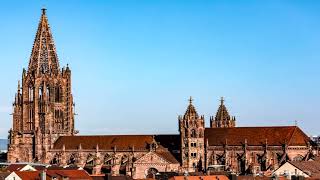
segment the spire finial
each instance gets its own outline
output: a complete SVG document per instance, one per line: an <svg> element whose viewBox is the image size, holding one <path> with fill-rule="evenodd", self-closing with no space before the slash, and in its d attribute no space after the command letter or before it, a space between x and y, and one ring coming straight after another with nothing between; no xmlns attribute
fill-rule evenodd
<svg viewBox="0 0 320 180"><path fill-rule="evenodd" d="M192 104L193 100L192 96L190 96L189 101L190 104Z"/></svg>
<svg viewBox="0 0 320 180"><path fill-rule="evenodd" d="M221 97L220 101L221 103L221 105L223 105L225 100L224 101L224 97Z"/></svg>
<svg viewBox="0 0 320 180"><path fill-rule="evenodd" d="M46 10L48 10L44 7L40 10L42 10L42 14L46 14Z"/></svg>

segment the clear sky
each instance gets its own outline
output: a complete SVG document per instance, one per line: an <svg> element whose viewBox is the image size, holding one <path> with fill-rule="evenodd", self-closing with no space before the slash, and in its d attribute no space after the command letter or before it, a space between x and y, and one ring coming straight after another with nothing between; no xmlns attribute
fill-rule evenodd
<svg viewBox="0 0 320 180"><path fill-rule="evenodd" d="M209 116L215 115L221 95L225 97L227 106L231 114L236 116L238 126L294 125L295 121L309 135L319 134L320 106L320 10L320 1L296 0L283 1L279 0L258 0L254 1L244 0L215 1L187 0L139 0L67 1L48 0L20 1L1 1L0 12L0 75L1 80L0 97L0 137L6 137L11 124L11 111L18 80L21 79L22 68L27 68L33 42L43 6L47 8L47 14L56 45L61 67L68 63L72 71L74 100L76 104L76 128L83 134L128 134L177 133L178 127L177 116L185 112L189 96L193 96L198 113L205 115L207 126L209 125Z"/></svg>

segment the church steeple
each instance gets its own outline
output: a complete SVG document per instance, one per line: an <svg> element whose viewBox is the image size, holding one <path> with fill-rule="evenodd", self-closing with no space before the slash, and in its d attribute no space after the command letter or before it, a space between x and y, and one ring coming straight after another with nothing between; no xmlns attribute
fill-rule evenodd
<svg viewBox="0 0 320 180"><path fill-rule="evenodd" d="M235 127L235 117L230 116L228 111L225 105L224 106L224 101L225 101L223 97L221 97L220 101L220 105L217 112L215 117L211 116L210 119L211 128L218 127Z"/></svg>
<svg viewBox="0 0 320 180"><path fill-rule="evenodd" d="M45 152L47 152L60 135L69 136L75 134L74 125L73 96L71 90L71 72L70 67L59 69L59 63L53 39L46 14L46 9L42 9L42 12L34 42L27 72L23 68L21 86L19 82L13 109L13 127L10 133L10 142L8 150L8 162L14 162L18 161L27 162L40 161L48 164ZM29 152L27 155L25 152Z"/></svg>
<svg viewBox="0 0 320 180"><path fill-rule="evenodd" d="M191 119L195 118L193 119L198 119L198 117L199 117L197 112L195 108L192 103L193 101L192 97L190 96L189 100L189 104L185 113L184 116L185 119Z"/></svg>
<svg viewBox="0 0 320 180"><path fill-rule="evenodd" d="M41 73L43 74L47 73L51 73L57 74L59 71L59 63L53 38L48 21L46 14L46 10L47 9L43 8L37 31L32 50L32 52L30 57L28 69L28 73L32 73L37 74Z"/></svg>

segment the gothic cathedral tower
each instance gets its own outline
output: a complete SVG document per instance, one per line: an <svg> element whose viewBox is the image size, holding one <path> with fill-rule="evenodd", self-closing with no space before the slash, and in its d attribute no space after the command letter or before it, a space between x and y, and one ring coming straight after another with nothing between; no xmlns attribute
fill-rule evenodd
<svg viewBox="0 0 320 180"><path fill-rule="evenodd" d="M68 66L59 70L59 63L53 39L46 15L46 9L42 9L42 13L35 39L27 71L23 68L22 77L22 83L18 82L18 87L13 106L13 126L9 133L8 162L39 162L46 163L46 153L50 149L57 138L62 135L75 135L74 125L73 98L71 92L71 71Z"/></svg>
<svg viewBox="0 0 320 180"><path fill-rule="evenodd" d="M181 150L182 166L185 170L189 172L193 172L203 170L204 164L204 133L205 127L204 120L204 116L199 116L195 108L192 103L192 99L190 96L189 105L184 115L178 117L179 121L179 129L181 137Z"/></svg>

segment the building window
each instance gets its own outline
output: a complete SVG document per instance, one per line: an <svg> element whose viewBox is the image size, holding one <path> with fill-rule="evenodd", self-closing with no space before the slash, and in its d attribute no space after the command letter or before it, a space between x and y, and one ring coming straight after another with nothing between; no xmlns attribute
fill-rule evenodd
<svg viewBox="0 0 320 180"><path fill-rule="evenodd" d="M191 143L191 147L197 147L196 144L197 143Z"/></svg>
<svg viewBox="0 0 320 180"><path fill-rule="evenodd" d="M198 157L197 156L197 153L191 153L191 157L194 158Z"/></svg>
<svg viewBox="0 0 320 180"><path fill-rule="evenodd" d="M191 132L191 137L194 138L196 137L196 133L195 129L192 129Z"/></svg>

